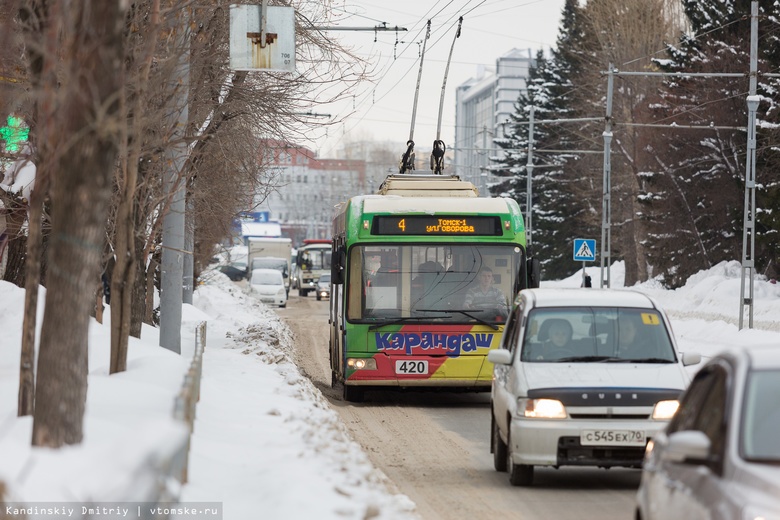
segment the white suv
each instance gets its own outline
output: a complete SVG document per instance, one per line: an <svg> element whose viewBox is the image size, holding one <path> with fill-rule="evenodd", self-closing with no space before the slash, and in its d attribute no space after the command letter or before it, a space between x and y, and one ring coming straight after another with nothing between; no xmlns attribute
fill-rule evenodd
<svg viewBox="0 0 780 520"><path fill-rule="evenodd" d="M504 332L500 348L489 352L488 360L495 364L491 395L491 450L496 471L508 471L512 485L532 485L534 466L641 467L647 441L664 428L677 409L679 397L690 380L684 366L698 363L702 357L696 353L679 354L667 318L651 298L635 291L600 289L527 289L518 294Z"/></svg>

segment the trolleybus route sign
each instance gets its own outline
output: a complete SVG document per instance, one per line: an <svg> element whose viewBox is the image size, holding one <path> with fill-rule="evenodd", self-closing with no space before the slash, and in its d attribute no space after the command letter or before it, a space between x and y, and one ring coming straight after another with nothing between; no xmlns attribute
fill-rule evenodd
<svg viewBox="0 0 780 520"><path fill-rule="evenodd" d="M380 235L466 235L489 236L501 236L502 232L500 218L493 216L441 216L419 215L407 215L403 216L375 216L372 233Z"/></svg>

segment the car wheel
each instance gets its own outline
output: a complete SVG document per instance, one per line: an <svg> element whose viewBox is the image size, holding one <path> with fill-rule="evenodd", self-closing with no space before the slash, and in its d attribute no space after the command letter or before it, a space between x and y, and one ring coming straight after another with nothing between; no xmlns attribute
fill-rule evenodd
<svg viewBox="0 0 780 520"><path fill-rule="evenodd" d="M317 301L321 301L322 299L321 295L319 294L317 294L316 299Z"/></svg>
<svg viewBox="0 0 780 520"><path fill-rule="evenodd" d="M304 297L306 297L308 292L308 291L301 289L299 289L299 296Z"/></svg>
<svg viewBox="0 0 780 520"><path fill-rule="evenodd" d="M534 467L531 465L517 465L513 463L512 451L511 434L509 431L507 434L507 451L506 449L507 457L506 468L509 473L509 480L512 486L531 486L533 482L533 477Z"/></svg>
<svg viewBox="0 0 780 520"><path fill-rule="evenodd" d="M286 307L286 303L281 304L279 306L280 308L284 308Z"/></svg>
<svg viewBox="0 0 780 520"><path fill-rule="evenodd" d="M499 430L493 414L491 412L491 450L493 454L494 464L495 470L499 472L507 472L507 463L508 459L507 452L507 446L501 439Z"/></svg>

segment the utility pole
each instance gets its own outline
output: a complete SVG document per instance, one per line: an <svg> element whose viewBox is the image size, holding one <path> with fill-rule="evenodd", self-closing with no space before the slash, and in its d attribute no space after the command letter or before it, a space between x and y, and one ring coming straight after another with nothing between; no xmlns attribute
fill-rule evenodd
<svg viewBox="0 0 780 520"><path fill-rule="evenodd" d="M743 246L741 272L739 329L743 329L743 321L746 306L748 310L748 327L753 328L754 279L755 229L756 151L756 114L760 99L756 94L757 82L758 23L758 2L754 0L751 4L751 32L749 94L747 98L748 113L747 156L746 163L743 232ZM749 281L748 296L745 298L745 279L747 275Z"/></svg>
<svg viewBox="0 0 780 520"><path fill-rule="evenodd" d="M185 228L184 243L183 269L182 290L182 301L186 304L192 304L194 293L194 204L188 196L186 202Z"/></svg>
<svg viewBox="0 0 780 520"><path fill-rule="evenodd" d="M166 162L168 170L164 183L164 190L169 199L168 210L163 218L161 272L160 313L160 346L181 354L181 325L182 317L184 256L193 254L185 249L185 183L182 177L182 173L187 156L188 147L185 141L185 131L188 120L189 71L188 20L183 22L175 25L175 50L178 54L178 61L171 84L176 94L172 96L171 115L169 119L168 138L166 145ZM187 10L182 15L189 19Z"/></svg>
<svg viewBox="0 0 780 520"><path fill-rule="evenodd" d="M604 143L603 178L601 247L600 264L600 288L610 287L611 239L611 154L612 126L612 101L614 81L614 67L610 62L608 70L608 85L605 120L605 129L603 133Z"/></svg>

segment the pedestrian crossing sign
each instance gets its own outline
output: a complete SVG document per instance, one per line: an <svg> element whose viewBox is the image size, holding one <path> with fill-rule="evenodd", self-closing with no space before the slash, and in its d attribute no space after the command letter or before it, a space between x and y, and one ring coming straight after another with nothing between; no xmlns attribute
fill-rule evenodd
<svg viewBox="0 0 780 520"><path fill-rule="evenodd" d="M596 255L596 239L574 239L573 257L574 261L595 261Z"/></svg>

